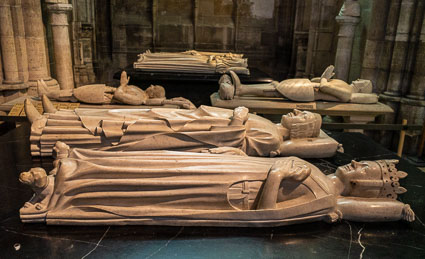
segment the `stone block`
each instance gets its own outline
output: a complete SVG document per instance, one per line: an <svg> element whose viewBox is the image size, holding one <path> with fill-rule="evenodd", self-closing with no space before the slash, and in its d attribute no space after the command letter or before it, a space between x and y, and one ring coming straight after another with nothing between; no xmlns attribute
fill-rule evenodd
<svg viewBox="0 0 425 259"><path fill-rule="evenodd" d="M244 49L255 48L260 46L261 44L261 31L259 30L252 30L252 28L242 27L241 26L241 31L239 32L238 39L238 46Z"/></svg>
<svg viewBox="0 0 425 259"><path fill-rule="evenodd" d="M333 48L334 44L334 34L332 33L320 33L318 39L319 37L317 48L318 51L331 51Z"/></svg>
<svg viewBox="0 0 425 259"><path fill-rule="evenodd" d="M120 43L121 46L125 46L126 49L131 48L140 48L140 45L148 43L151 44L152 40L152 31L150 27L141 26L135 25L127 25L125 29L126 35L126 41Z"/></svg>
<svg viewBox="0 0 425 259"><path fill-rule="evenodd" d="M21 89L23 90L9 90L1 91L1 92L3 96L4 102L8 102L12 100L16 99L22 96L26 95L27 91L26 89Z"/></svg>
<svg viewBox="0 0 425 259"><path fill-rule="evenodd" d="M229 27L204 26L200 27L198 27L197 32L198 33L196 39L197 39L197 43L211 43L216 44L219 46L225 46L231 44L233 44L233 28Z"/></svg>
<svg viewBox="0 0 425 259"><path fill-rule="evenodd" d="M204 17L199 17L198 25L213 26L222 27L220 26L232 27L234 26L234 22L232 18L233 17L219 16L202 16Z"/></svg>
<svg viewBox="0 0 425 259"><path fill-rule="evenodd" d="M199 9L198 7L199 16L213 16L214 14L214 1L208 0L199 0Z"/></svg>
<svg viewBox="0 0 425 259"><path fill-rule="evenodd" d="M261 45L266 46L274 46L276 43L276 35L275 33L263 32L261 34Z"/></svg>
<svg viewBox="0 0 425 259"><path fill-rule="evenodd" d="M225 16L232 16L234 11L234 7L233 0L214 0L214 15Z"/></svg>
<svg viewBox="0 0 425 259"><path fill-rule="evenodd" d="M173 0L160 0L162 1L158 1L158 13L161 15L167 16L169 15L174 16L172 15L179 16L190 16L192 15L193 5L193 1L191 0L181 0L177 1Z"/></svg>

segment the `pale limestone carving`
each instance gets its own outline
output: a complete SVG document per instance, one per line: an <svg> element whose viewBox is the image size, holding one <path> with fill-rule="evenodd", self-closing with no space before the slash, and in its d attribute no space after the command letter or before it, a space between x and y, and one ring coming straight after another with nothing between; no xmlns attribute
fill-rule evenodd
<svg viewBox="0 0 425 259"><path fill-rule="evenodd" d="M75 148L68 151L55 161L55 167L49 175L41 168L33 168L28 172L21 173L20 181L31 186L35 193L32 199L20 209L21 220L26 223L39 222L55 225L61 224L74 225L113 225L136 224L159 225L260 227L280 226L315 221L335 222L342 219L367 222L405 220L410 222L415 220L415 215L409 205L396 200L397 195L406 191L398 182L398 178L404 178L407 174L396 169L393 161L388 160L355 162L338 168L334 174L326 176L315 166L296 157L276 158L264 158L230 155L167 151L114 152Z"/></svg>
<svg viewBox="0 0 425 259"><path fill-rule="evenodd" d="M187 109L195 109L196 107L188 100L182 97L166 99L164 87L157 85L152 85L145 90L145 91L136 86L128 84L130 79L124 70L121 75L120 84L118 88L107 86L104 84L94 84L82 86L74 89L66 89L62 90L55 88L49 88L42 79L38 81L38 94L40 98L44 95L53 100L64 101L81 102L93 104L101 104L120 103L132 105L143 105L158 106L166 104L172 104Z"/></svg>
<svg viewBox="0 0 425 259"><path fill-rule="evenodd" d="M340 16L344 16L359 17L361 14L361 10L360 3L357 1L359 0L345 0L342 6L338 15Z"/></svg>
<svg viewBox="0 0 425 259"><path fill-rule="evenodd" d="M281 123L275 124L265 118L249 113L247 108L241 107L232 110L206 106L202 106L195 110L172 109L168 108L136 109L90 109L62 110L56 111L47 98L43 98L43 105L47 113L41 116L28 99L25 103L25 111L32 125L31 130L31 151L33 156L51 156L54 144L58 141L62 141L74 147L96 148L101 150L130 151L153 150L170 150L221 153L245 153L250 156L283 156L294 155L302 157L329 157L334 155L337 150L342 151L342 147L334 140L320 130L321 122L320 115L309 112L302 112L297 110L282 117Z"/></svg>
<svg viewBox="0 0 425 259"><path fill-rule="evenodd" d="M151 53L148 49L145 53L138 55L138 59L133 65L135 69L139 69L144 71L159 72L193 73L225 73L231 71L233 71L239 74L244 74L249 75L249 71L246 57L245 59L242 54L207 52L201 52L193 50L182 52L165 52Z"/></svg>
<svg viewBox="0 0 425 259"><path fill-rule="evenodd" d="M289 79L280 82L274 81L267 84L260 84L242 85L237 75L232 71L230 71L230 76L224 74L219 81L219 94L221 99L226 100L244 96L275 97L285 98L293 101L308 102L318 100L341 102L364 103L375 103L379 101L377 95L372 93L372 85L370 80L360 79L353 81L351 85L341 80L336 79L332 79L334 67L330 65L324 72L320 78L307 79L303 78Z"/></svg>
<svg viewBox="0 0 425 259"><path fill-rule="evenodd" d="M354 39L355 34L357 25L360 21L361 10L359 2L356 0L345 0L343 5L338 16L336 17L336 21L339 25L338 38L337 48L335 58L335 67L336 65L335 77L339 79L347 81L349 77L349 75Z"/></svg>
<svg viewBox="0 0 425 259"><path fill-rule="evenodd" d="M60 88L64 90L69 89L70 90L74 88L74 80L72 59L71 46L69 35L68 12L71 12L72 8L72 4L64 3L57 3L57 1L47 1L47 9L50 14L49 22L51 26L55 63L57 79L59 83Z"/></svg>

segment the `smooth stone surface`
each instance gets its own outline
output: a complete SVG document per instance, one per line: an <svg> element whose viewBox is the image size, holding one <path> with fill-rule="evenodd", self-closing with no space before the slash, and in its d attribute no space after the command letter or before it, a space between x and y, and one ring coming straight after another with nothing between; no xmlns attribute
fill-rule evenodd
<svg viewBox="0 0 425 259"><path fill-rule="evenodd" d="M27 225L20 223L18 216L18 208L31 197L33 191L18 182L19 172L41 164L51 164L52 159L32 160L29 155L29 125L16 129L0 137L1 171L0 198L0 248L4 257L23 257L44 258L49 257L80 258L89 254L88 258L166 258L170 257L191 258L257 258L261 257L312 258L358 258L362 252L364 245L363 258L423 258L425 254L425 224L421 223L425 217L424 205L425 183L424 173L402 160L397 167L405 171L410 175L400 183L407 188L408 192L402 196L402 202L410 203L418 219L412 223L398 222L365 224L344 221L336 224L314 223L276 228L218 228L137 226L119 227L59 227L36 224ZM364 160L387 159L396 158L395 154L380 146L364 135L353 133L332 133L332 137L344 144L346 153L327 159L314 159L308 160L327 173L331 173L340 165L348 163L353 159ZM18 251L14 248L17 244L21 247Z"/></svg>

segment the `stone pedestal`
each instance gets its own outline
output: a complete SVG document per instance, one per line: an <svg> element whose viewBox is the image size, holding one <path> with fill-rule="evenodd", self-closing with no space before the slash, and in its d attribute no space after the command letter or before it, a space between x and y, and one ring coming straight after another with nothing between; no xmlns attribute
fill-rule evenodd
<svg viewBox="0 0 425 259"><path fill-rule="evenodd" d="M340 27L339 29L338 38L337 49L335 59L335 78L343 80L348 81L349 72L351 61L352 50L355 30L356 26L360 21L360 17L346 16L337 16L336 20Z"/></svg>
<svg viewBox="0 0 425 259"><path fill-rule="evenodd" d="M0 4L0 38L1 48L2 60L4 75L4 79L2 84L0 90L13 90L22 89L27 88L21 79L20 81L19 72L16 52L15 45L15 40L13 28L13 24L10 1L3 1Z"/></svg>
<svg viewBox="0 0 425 259"><path fill-rule="evenodd" d="M47 7L50 14L50 24L52 28L54 53L55 61L56 75L61 89L70 89L74 88L74 83L72 61L70 41L69 34L69 29L68 18L67 13L72 10L72 4L61 4L57 3L55 4L49 4Z"/></svg>
<svg viewBox="0 0 425 259"><path fill-rule="evenodd" d="M26 0L22 2L23 19L24 21L26 46L28 59L28 86L29 84L28 94L33 96L37 95L36 87L37 85L37 80L43 79L49 87L58 87L58 84L56 80L51 78L48 69L47 56L45 39L45 33L43 25L40 0Z"/></svg>

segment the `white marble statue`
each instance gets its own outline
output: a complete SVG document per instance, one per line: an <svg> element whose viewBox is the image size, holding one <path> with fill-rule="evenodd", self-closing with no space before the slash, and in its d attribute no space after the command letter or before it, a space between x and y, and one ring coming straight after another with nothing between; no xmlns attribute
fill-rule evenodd
<svg viewBox="0 0 425 259"><path fill-rule="evenodd" d="M265 118L249 113L247 108L241 107L232 110L206 106L202 106L194 110L163 108L141 109L97 109L79 108L75 110L56 110L46 96L43 100L44 114L40 115L28 99L25 103L26 115L32 124L31 131L31 151L34 156L50 156L54 145L58 140L74 147L95 148L105 150L137 151L146 150L170 150L219 153L244 153L250 156L283 156L294 155L302 157L329 157L334 155L337 150L343 150L339 144L320 130L321 124L321 115L305 111L303 112L297 110L282 116L281 123L275 124Z"/></svg>
<svg viewBox="0 0 425 259"><path fill-rule="evenodd" d="M26 223L40 222L55 225L108 225L143 224L152 225L266 227L288 225L316 221L334 222L342 219L365 222L405 220L410 222L415 219L415 215L409 205L396 200L397 195L407 191L399 185L398 179L406 177L407 173L399 171L394 167L397 161L387 160L354 162L338 168L334 174L326 176L315 166L296 157L276 158L265 158L231 155L168 151L147 151L125 152L98 151L87 149L70 149L64 143L56 145L57 157L54 169L48 174L41 168L34 168L20 174L20 181L31 186L36 194L20 210L21 220Z"/></svg>
<svg viewBox="0 0 425 259"><path fill-rule="evenodd" d="M300 102L309 102L319 100L328 101L358 103L374 103L378 102L378 96L372 93L372 84L370 80L359 79L354 81L349 85L344 81L337 79L332 79L334 67L330 65L324 72L320 78L307 79L303 78L288 79L280 82L274 81L267 84L255 84L245 85L241 84L239 77L234 72L230 71L230 76L224 75L220 78L219 85L219 95L221 99L228 100L245 96L272 97L282 98Z"/></svg>
<svg viewBox="0 0 425 259"><path fill-rule="evenodd" d="M187 73L204 73L211 74L218 73L222 74L231 71L233 71L239 74L244 74L249 75L249 71L246 57L245 59L242 54L207 52L202 52L193 50L182 52L161 52L153 53L148 50L145 53L138 55L138 59L133 65L135 69L151 72L164 72Z"/></svg>
<svg viewBox="0 0 425 259"><path fill-rule="evenodd" d="M175 105L181 108L190 109L195 109L196 107L187 99L180 97L170 99L166 99L165 90L162 86L156 85L152 85L145 90L145 91L134 85L129 85L130 77L127 77L127 73L124 71L121 73L120 84L119 88L104 85L106 84L96 84L86 85L76 88L63 90L58 88L49 88L43 80L38 80L37 88L39 97L46 96L52 100L63 101L80 102L92 104L109 104L113 103L135 105L160 106L166 104L170 104Z"/></svg>

